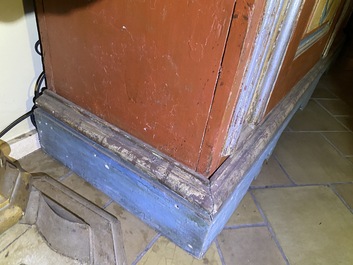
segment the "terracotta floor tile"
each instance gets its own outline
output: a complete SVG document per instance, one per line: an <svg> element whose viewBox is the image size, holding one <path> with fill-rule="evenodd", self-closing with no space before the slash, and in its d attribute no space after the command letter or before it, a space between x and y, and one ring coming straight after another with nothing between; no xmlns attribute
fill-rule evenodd
<svg viewBox="0 0 353 265"><path fill-rule="evenodd" d="M50 156L46 154L40 149L24 157L19 160L20 165L27 171L31 173L37 173L42 172L47 174L54 178L58 178L68 173L70 170L62 164Z"/></svg>
<svg viewBox="0 0 353 265"><path fill-rule="evenodd" d="M340 152L344 155L353 155L353 133L349 132L332 132L328 133L324 133L324 135Z"/></svg>
<svg viewBox="0 0 353 265"><path fill-rule="evenodd" d="M347 184L338 184L334 185L334 188L336 191L344 200L351 209L353 209L353 184L351 183Z"/></svg>
<svg viewBox="0 0 353 265"><path fill-rule="evenodd" d="M346 159L339 154L330 143L329 143L318 133L291 133L287 132L283 133L274 152L279 162L296 184L314 184L323 183L344 182L353 181L353 165Z"/></svg>
<svg viewBox="0 0 353 265"><path fill-rule="evenodd" d="M339 99L329 99L331 100L323 99L318 99L319 104L321 105L333 115L348 115L352 114L352 110L350 106L349 106L343 101Z"/></svg>
<svg viewBox="0 0 353 265"><path fill-rule="evenodd" d="M348 265L353 264L353 215L330 188L321 186L313 186L309 187L300 187L265 189L253 191L261 207L268 219L284 252L288 259L290 264L310 265L314 264L327 265L337 264Z"/></svg>
<svg viewBox="0 0 353 265"><path fill-rule="evenodd" d="M107 211L116 217L120 221L123 234L124 246L127 260L127 264L132 264L132 262L136 260L137 256L144 250L151 241L157 234L155 231L142 222L137 218L125 210L117 204L113 202L105 209Z"/></svg>
<svg viewBox="0 0 353 265"><path fill-rule="evenodd" d="M273 157L269 157L271 158L266 162L264 164L259 175L257 177L252 183L251 186L254 187L278 186L288 185L292 185L292 183L288 178L281 168L277 161Z"/></svg>
<svg viewBox="0 0 353 265"><path fill-rule="evenodd" d="M222 265L217 249L214 242L203 258L199 260L194 258L181 249L164 237L160 237L155 243L152 247L142 258L137 264L142 265L202 265L206 264L215 265Z"/></svg>
<svg viewBox="0 0 353 265"><path fill-rule="evenodd" d="M108 203L110 199L110 198L87 182L83 179L75 174L72 174L63 180L62 183L74 191L87 199L93 203L100 207L102 207Z"/></svg>
<svg viewBox="0 0 353 265"><path fill-rule="evenodd" d="M226 225L227 226L233 226L245 224L253 224L262 223L263 219L256 206L250 194L248 192L244 197L231 217Z"/></svg>
<svg viewBox="0 0 353 265"><path fill-rule="evenodd" d="M294 131L344 131L348 130L344 127L333 117L325 110L314 101L310 100L304 110L300 110L296 113L291 121L290 120L289 127Z"/></svg>
<svg viewBox="0 0 353 265"><path fill-rule="evenodd" d="M250 227L252 228L230 229L225 230L218 236L218 240L226 265L233 265L237 264L246 265L273 265L286 264L280 252L272 238L267 228L268 227Z"/></svg>

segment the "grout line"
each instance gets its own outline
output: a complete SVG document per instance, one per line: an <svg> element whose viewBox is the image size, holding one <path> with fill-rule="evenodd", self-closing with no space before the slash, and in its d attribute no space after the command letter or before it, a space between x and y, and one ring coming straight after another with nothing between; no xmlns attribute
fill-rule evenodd
<svg viewBox="0 0 353 265"><path fill-rule="evenodd" d="M348 115L349 117L349 114L335 114L331 112L323 105L318 101L320 100L313 100L328 113L337 121L336 118L336 116L343 116ZM336 98L336 101L340 101L344 103L344 104L348 106L342 99L338 98L337 100ZM331 101L333 101L332 99Z"/></svg>
<svg viewBox="0 0 353 265"><path fill-rule="evenodd" d="M311 100L315 101L318 100L328 100L326 101L331 100L336 100L339 98L334 98L320 97L313 96L312 98L311 96ZM330 93L332 93L327 90L326 91Z"/></svg>
<svg viewBox="0 0 353 265"><path fill-rule="evenodd" d="M160 237L162 235L158 233L147 245L145 249L139 254L138 254L137 258L133 261L131 265L136 265L155 243Z"/></svg>
<svg viewBox="0 0 353 265"><path fill-rule="evenodd" d="M265 223L266 224L270 234L280 252L283 258L287 265L290 265L289 261L285 254L283 249L280 244L273 229L266 216L261 207L254 194L250 190L250 193L259 211L262 216Z"/></svg>
<svg viewBox="0 0 353 265"><path fill-rule="evenodd" d="M329 186L331 189L342 202L348 209L352 214L353 212L353 210L344 199L337 191L332 185L329 185Z"/></svg>
<svg viewBox="0 0 353 265"><path fill-rule="evenodd" d="M345 157L345 155L340 151L338 147L335 146L333 142L328 139L324 134L325 133L320 133L320 134L326 141L327 142L336 150L341 157Z"/></svg>
<svg viewBox="0 0 353 265"><path fill-rule="evenodd" d="M331 185L332 183L332 185L341 184L353 184L353 181L343 181L339 182L332 182L327 185Z"/></svg>
<svg viewBox="0 0 353 265"><path fill-rule="evenodd" d="M251 186L250 185L249 190L258 190L265 189L282 188L287 188L296 187L297 185L298 184L292 185L294 184L286 184L288 185L284 184L285 185L277 184L273 184L275 185L271 185L255 186Z"/></svg>
<svg viewBox="0 0 353 265"><path fill-rule="evenodd" d="M311 97L310 99L314 101L319 100L328 100L326 101L331 100L335 100L338 98L332 98L318 97Z"/></svg>
<svg viewBox="0 0 353 265"><path fill-rule="evenodd" d="M288 188L295 187L299 186L295 184L296 185L283 185L277 184L279 185L273 185L257 186L251 186L250 185L249 190L258 190L265 189L280 188Z"/></svg>
<svg viewBox="0 0 353 265"><path fill-rule="evenodd" d="M264 227L267 226L265 222L260 222L262 223L249 224L233 225L229 226L225 226L224 229L225 230L232 230L246 228L260 227Z"/></svg>
<svg viewBox="0 0 353 265"><path fill-rule="evenodd" d="M328 113L331 117L335 118L333 113L332 113L319 102L319 100L314 100L315 103L325 111L327 112L325 113ZM343 101L341 99L336 99L336 101L340 100Z"/></svg>
<svg viewBox="0 0 353 265"><path fill-rule="evenodd" d="M70 171L65 174L64 175L59 177L57 180L60 182L62 182L71 175L75 173L74 172L70 170Z"/></svg>
<svg viewBox="0 0 353 265"><path fill-rule="evenodd" d="M226 263L224 259L223 253L220 246L217 237L214 241L215 244L218 252L218 254L220 258L222 265L226 265Z"/></svg>
<svg viewBox="0 0 353 265"><path fill-rule="evenodd" d="M261 190L268 189L288 188L294 188L309 187L313 187L317 186L320 187L329 187L330 185L345 184L353 184L353 181L348 181L346 182L338 182L320 183L313 183L301 184L297 184L294 186L278 186L260 187L253 187L249 188L249 191Z"/></svg>
<svg viewBox="0 0 353 265"><path fill-rule="evenodd" d="M17 237L11 242L7 245L1 250L0 251L1 254L3 252L6 251L6 249L10 246L22 236L29 231L32 227L29 225L28 225L27 229Z"/></svg>
<svg viewBox="0 0 353 265"><path fill-rule="evenodd" d="M351 157L345 157L348 162L352 164L353 164L353 159L348 159Z"/></svg>
<svg viewBox="0 0 353 265"><path fill-rule="evenodd" d="M293 185L295 186L297 185L294 180L293 180L289 174L285 169L281 163L280 162L276 154L273 155L275 161L276 161L282 170Z"/></svg>
<svg viewBox="0 0 353 265"><path fill-rule="evenodd" d="M324 90L327 92L332 96L333 96L333 98L329 98L325 97L323 98L317 97L313 95L312 95L311 99L336 99L338 98L337 95L336 96L333 92L326 88L322 88L320 89L319 87L319 90L317 85L314 91L317 90L315 91Z"/></svg>
<svg viewBox="0 0 353 265"><path fill-rule="evenodd" d="M352 116L348 114L338 114L333 116L336 116L334 117L341 118L348 118Z"/></svg>
<svg viewBox="0 0 353 265"><path fill-rule="evenodd" d="M337 122L342 126L348 130L344 132L352 132L352 130L347 126L341 122L338 118L341 117L351 117L348 115L337 115L333 116L336 121Z"/></svg>

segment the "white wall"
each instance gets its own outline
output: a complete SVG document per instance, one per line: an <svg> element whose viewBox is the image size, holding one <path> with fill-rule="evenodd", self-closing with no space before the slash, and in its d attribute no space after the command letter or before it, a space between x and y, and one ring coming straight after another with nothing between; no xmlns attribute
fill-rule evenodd
<svg viewBox="0 0 353 265"><path fill-rule="evenodd" d="M26 6L25 9L22 0L0 0L0 131L13 121L31 109L34 86L36 80L42 70L41 57L34 52L34 45L38 38L35 17L33 11L27 11L31 8L32 0L23 0ZM29 118L18 125L1 139L7 141L27 132L34 129Z"/></svg>

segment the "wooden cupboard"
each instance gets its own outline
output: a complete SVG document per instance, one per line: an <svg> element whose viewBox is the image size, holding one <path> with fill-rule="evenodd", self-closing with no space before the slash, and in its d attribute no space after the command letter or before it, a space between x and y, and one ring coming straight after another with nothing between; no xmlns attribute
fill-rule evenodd
<svg viewBox="0 0 353 265"><path fill-rule="evenodd" d="M211 1L206 4L201 1L68 1L37 1L37 10L44 54L44 62L49 89L141 140L203 175L208 176L218 167L223 158L222 149L233 109L239 93L239 86L233 86L242 51L247 48L242 45L247 36L250 42L255 38L255 32L248 33L251 20L256 25L265 4L253 1L240 1L236 6L234 0Z"/></svg>
<svg viewBox="0 0 353 265"><path fill-rule="evenodd" d="M274 0L266 1L244 0L218 0L205 2L200 0L165 1L145 0L128 1L88 0L72 1L36 0L36 9L43 53L43 59L49 91L38 99L36 115L41 143L44 150L64 163L87 180L187 251L196 256L201 256L221 229L243 196L265 160L271 153L281 133L297 109L304 106L320 77L333 59L340 42L334 43L352 9L352 2L341 0Z"/></svg>

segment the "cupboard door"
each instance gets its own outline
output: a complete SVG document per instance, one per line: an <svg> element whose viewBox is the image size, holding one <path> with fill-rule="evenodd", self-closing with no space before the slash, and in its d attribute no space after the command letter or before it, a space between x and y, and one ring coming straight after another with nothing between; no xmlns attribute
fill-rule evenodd
<svg viewBox="0 0 353 265"><path fill-rule="evenodd" d="M270 112L282 98L287 95L291 88L318 62L323 55L325 48L343 8L345 1L337 0L318 0L314 1L306 0L303 6L297 25L295 32L289 45L288 50L269 102L266 113Z"/></svg>

